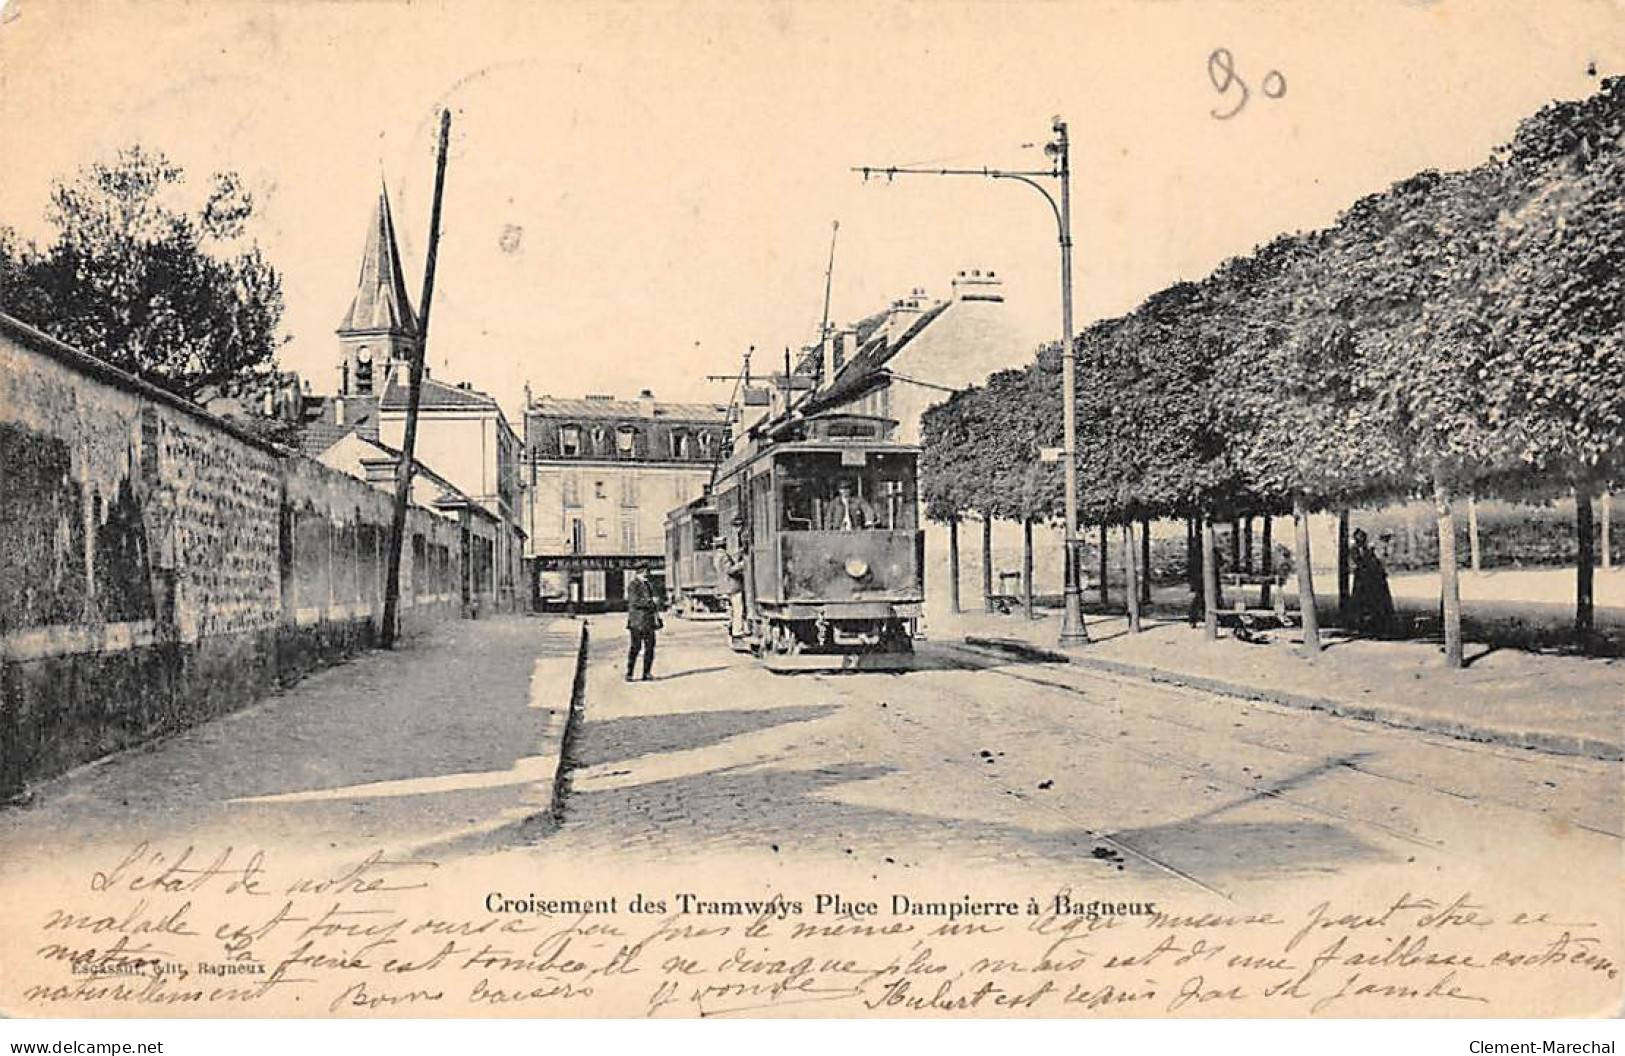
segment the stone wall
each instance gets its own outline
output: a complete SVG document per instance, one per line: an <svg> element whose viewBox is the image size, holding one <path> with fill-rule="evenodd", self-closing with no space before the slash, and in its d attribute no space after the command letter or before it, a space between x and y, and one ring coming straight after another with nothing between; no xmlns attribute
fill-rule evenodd
<svg viewBox="0 0 1625 1056"><path fill-rule="evenodd" d="M197 408L0 315L0 796L89 759L194 725L372 643L382 608L382 577L391 498L361 481L260 442ZM456 523L414 507L402 560L402 621L408 629L458 615L462 546Z"/></svg>

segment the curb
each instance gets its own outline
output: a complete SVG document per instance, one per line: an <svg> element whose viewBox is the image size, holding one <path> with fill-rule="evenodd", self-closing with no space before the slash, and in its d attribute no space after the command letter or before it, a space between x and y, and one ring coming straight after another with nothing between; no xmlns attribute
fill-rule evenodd
<svg viewBox="0 0 1625 1056"><path fill-rule="evenodd" d="M1458 739L1609 761L1625 760L1625 745L1618 741L1535 729L1523 730L1481 725L1445 716L1437 716L1396 707L1387 707L1252 686L1150 666L1058 652L1018 640L967 635L964 644L993 649L1041 662L1065 662L1118 675L1189 688L1242 699L1266 701L1300 709L1320 711L1336 716L1443 735Z"/></svg>
<svg viewBox="0 0 1625 1056"><path fill-rule="evenodd" d="M550 793L548 814L555 825L562 821L565 801L569 791L569 774L574 746L584 719L586 680L590 636L589 627L584 621L581 630L569 702Z"/></svg>

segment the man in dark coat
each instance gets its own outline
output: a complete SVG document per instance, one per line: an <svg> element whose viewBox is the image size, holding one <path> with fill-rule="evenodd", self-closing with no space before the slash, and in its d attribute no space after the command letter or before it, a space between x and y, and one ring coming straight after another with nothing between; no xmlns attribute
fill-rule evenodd
<svg viewBox="0 0 1625 1056"><path fill-rule="evenodd" d="M631 682L637 659L642 652L642 680L652 680L652 669L656 648L656 635L660 624L659 601L644 572L634 571L629 574L627 591L628 611L627 625L630 633L630 643L624 679Z"/></svg>

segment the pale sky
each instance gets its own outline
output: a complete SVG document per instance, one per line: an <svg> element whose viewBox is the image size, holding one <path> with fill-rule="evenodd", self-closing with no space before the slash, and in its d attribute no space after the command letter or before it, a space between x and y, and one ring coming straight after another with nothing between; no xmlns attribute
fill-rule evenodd
<svg viewBox="0 0 1625 1056"><path fill-rule="evenodd" d="M1060 329L1055 223L1038 195L1011 183L921 177L865 183L849 166L919 163L1039 168L1052 114L1072 125L1076 324L1130 309L1148 294L1284 231L1324 225L1352 200L1423 168L1474 165L1547 100L1584 96L1623 67L1625 6L1605 0L1510 4L1376 0L1360 3L732 3L52 2L9 0L0 13L0 221L39 237L50 179L133 141L165 152L196 176L236 168L260 197L258 238L286 282L285 364L331 392L339 362L333 330L348 305L380 176L388 177L414 301L422 280L436 108L451 105L455 124L429 352L435 376L474 382L516 413L524 382L555 396L654 390L661 398L724 400L728 389L702 376L734 371L749 344L768 368L817 331L832 219L841 221L830 313L838 323L870 313L917 285L943 297L957 268L994 269L1005 277L1008 312L1025 341L1050 340ZM1209 79L1208 56L1225 46L1253 94L1235 118ZM1285 80L1279 99L1261 90L1272 69Z"/></svg>

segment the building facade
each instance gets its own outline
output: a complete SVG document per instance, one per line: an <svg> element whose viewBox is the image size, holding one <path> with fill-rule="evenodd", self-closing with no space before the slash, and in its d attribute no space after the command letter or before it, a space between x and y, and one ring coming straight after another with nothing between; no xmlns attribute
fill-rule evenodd
<svg viewBox="0 0 1625 1056"><path fill-rule="evenodd" d="M658 586L664 579L664 522L668 512L704 494L727 438L727 408L722 405L660 402L646 389L636 399L622 400L605 395L568 399L545 396L526 400L525 520L533 602L543 609L575 608L586 611L625 608L625 573L633 568L649 571Z"/></svg>

